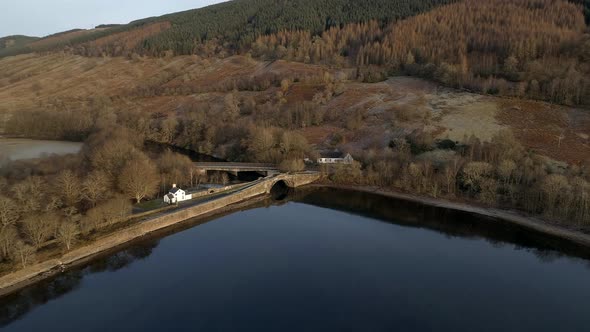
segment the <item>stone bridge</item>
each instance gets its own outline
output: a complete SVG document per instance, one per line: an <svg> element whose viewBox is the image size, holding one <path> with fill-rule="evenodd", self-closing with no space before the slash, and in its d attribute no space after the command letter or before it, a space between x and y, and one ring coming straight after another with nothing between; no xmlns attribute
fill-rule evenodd
<svg viewBox="0 0 590 332"><path fill-rule="evenodd" d="M288 187L294 188L306 185L312 183L316 181L320 178L320 174L317 172L305 172L303 173L287 174L285 173L270 177L264 179L265 193L270 193L273 187L283 184Z"/></svg>
<svg viewBox="0 0 590 332"><path fill-rule="evenodd" d="M233 175L237 177L238 173L247 172L252 173L256 173L265 176L267 176L279 173L279 169L275 164L255 163L243 163L221 162L195 162L194 166L201 174L205 174L209 171L213 171L226 172Z"/></svg>
<svg viewBox="0 0 590 332"><path fill-rule="evenodd" d="M228 204L232 204L234 199L243 200L256 196L270 193L274 187L285 187L294 188L306 185L315 182L320 178L320 174L317 172L302 172L293 174L283 173L265 177L253 182L245 187L228 196L233 196Z"/></svg>

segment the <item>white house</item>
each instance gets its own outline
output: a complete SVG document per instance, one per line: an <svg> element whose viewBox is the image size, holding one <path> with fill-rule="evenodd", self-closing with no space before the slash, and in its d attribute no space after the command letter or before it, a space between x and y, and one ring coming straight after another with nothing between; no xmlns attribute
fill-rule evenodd
<svg viewBox="0 0 590 332"><path fill-rule="evenodd" d="M342 158L318 158L317 162L319 163L317 164L352 164L354 161L353 157L349 154Z"/></svg>
<svg viewBox="0 0 590 332"><path fill-rule="evenodd" d="M179 188L174 183L172 188L167 195L164 196L164 202L168 204L173 204L184 201L192 199L192 194L188 194L183 190Z"/></svg>

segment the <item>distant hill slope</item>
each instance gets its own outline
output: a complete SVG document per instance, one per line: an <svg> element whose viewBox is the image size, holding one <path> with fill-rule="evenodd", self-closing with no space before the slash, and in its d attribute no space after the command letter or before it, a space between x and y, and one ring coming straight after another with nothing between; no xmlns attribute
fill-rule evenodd
<svg viewBox="0 0 590 332"><path fill-rule="evenodd" d="M21 35L12 35L14 36L9 36L0 38L0 51L3 50L11 48L19 48L24 46L40 38L36 37L33 37Z"/></svg>
<svg viewBox="0 0 590 332"><path fill-rule="evenodd" d="M0 50L0 56L58 50L89 57L124 56L135 59L143 55L159 57L194 54L207 58L222 58L236 54L251 54L254 58L271 61L277 59L355 69L354 80L366 82L378 82L391 75L408 74L436 80L446 85L489 94L537 99L568 105L590 105L590 36L586 22L590 0L345 0L236 0L203 8L135 21L123 26L110 25L88 30L74 30L46 37L22 46Z"/></svg>
<svg viewBox="0 0 590 332"><path fill-rule="evenodd" d="M421 13L440 5L457 1L455 0L330 0L235 0L198 9L135 21L123 26L117 26L104 30L91 30L87 33L67 40L63 39L46 43L41 47L34 47L25 46L15 49L0 51L0 56L14 55L36 51L45 51L66 46L75 47L113 34L131 31L139 31L142 27L155 23L170 22L171 28L152 36L146 36L144 41L135 45L137 53L159 55L165 51L171 50L176 54L190 54L200 45L207 41L215 39L220 40L225 47L233 50L248 47L258 36L286 30L308 30L318 34L328 28L345 24L376 20L387 23ZM82 46L82 51L91 52Z"/></svg>

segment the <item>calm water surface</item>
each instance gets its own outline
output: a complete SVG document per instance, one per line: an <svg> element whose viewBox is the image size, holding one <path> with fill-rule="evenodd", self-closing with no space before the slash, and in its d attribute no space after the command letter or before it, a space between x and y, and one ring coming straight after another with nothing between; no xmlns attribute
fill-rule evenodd
<svg viewBox="0 0 590 332"><path fill-rule="evenodd" d="M3 331L470 331L587 331L590 324L590 271L588 253L554 240L507 225L461 213L363 194L341 191L321 190L301 195L288 202L235 213L159 239L147 241L99 260L84 268L67 272L54 280L31 287L0 302L0 321Z"/></svg>
<svg viewBox="0 0 590 332"><path fill-rule="evenodd" d="M57 154L59 155L79 152L83 143L60 141L52 141L23 139L0 139L0 157L12 160L16 160L37 158L53 154Z"/></svg>

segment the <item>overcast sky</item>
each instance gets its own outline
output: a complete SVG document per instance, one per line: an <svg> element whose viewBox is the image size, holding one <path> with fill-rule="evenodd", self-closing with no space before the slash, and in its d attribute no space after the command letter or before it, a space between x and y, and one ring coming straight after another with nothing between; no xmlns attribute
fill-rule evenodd
<svg viewBox="0 0 590 332"><path fill-rule="evenodd" d="M203 7L208 5L226 1L224 0L0 0L0 37L15 34L34 36L43 36L76 28L90 29L100 24L119 23L127 23L137 19L154 16L190 9Z"/></svg>

